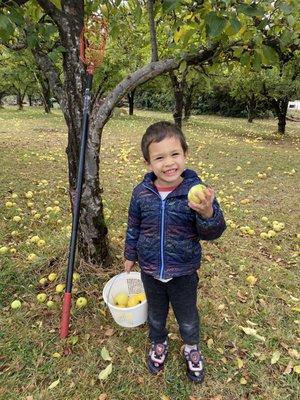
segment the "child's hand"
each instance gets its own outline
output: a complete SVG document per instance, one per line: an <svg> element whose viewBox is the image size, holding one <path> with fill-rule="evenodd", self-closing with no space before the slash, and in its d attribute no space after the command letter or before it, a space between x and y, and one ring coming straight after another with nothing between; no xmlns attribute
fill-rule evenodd
<svg viewBox="0 0 300 400"><path fill-rule="evenodd" d="M212 206L215 195L214 190L211 188L207 187L204 191L203 190L200 197L199 195L199 199L201 200L200 204L198 203L193 202L189 201L188 203L189 207L196 211L198 213L204 218L207 219L212 217L213 215L213 208Z"/></svg>
<svg viewBox="0 0 300 400"><path fill-rule="evenodd" d="M135 263L134 261L126 260L124 262L124 271L128 273L130 272L133 267Z"/></svg>

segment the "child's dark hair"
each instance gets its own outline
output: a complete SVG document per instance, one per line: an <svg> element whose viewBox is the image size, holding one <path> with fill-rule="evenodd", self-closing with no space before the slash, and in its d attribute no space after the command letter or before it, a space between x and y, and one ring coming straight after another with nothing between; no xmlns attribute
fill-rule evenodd
<svg viewBox="0 0 300 400"><path fill-rule="evenodd" d="M170 122L166 121L160 121L149 126L146 131L142 138L141 144L141 148L144 159L149 163L150 161L149 151L149 147L151 143L156 142L156 143L161 141L167 137L177 137L180 141L182 148L185 154L187 152L188 148L184 134L178 126Z"/></svg>

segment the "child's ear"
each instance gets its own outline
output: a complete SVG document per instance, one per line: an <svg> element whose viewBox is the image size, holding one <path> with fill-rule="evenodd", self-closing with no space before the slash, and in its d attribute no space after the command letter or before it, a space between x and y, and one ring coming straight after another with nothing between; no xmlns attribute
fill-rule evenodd
<svg viewBox="0 0 300 400"><path fill-rule="evenodd" d="M150 163L146 160L144 160L144 163L148 171L152 171L152 168Z"/></svg>

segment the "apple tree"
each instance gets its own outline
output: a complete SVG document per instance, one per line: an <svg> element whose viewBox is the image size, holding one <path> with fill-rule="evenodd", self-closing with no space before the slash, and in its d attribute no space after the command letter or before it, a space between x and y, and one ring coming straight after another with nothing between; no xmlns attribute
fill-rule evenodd
<svg viewBox="0 0 300 400"><path fill-rule="evenodd" d="M23 42L32 52L37 65L47 79L54 95L59 101L68 129L68 143L67 148L69 179L69 188L71 203L76 189L77 164L79 155L80 137L85 79L85 68L79 57L79 40L85 18L93 12L101 13L109 22L110 36L108 46L116 44L125 32L135 32L137 45L133 48L129 45L127 55L128 61L136 57L135 47L144 45L148 52L148 58L143 58L140 63L130 62L130 71L107 93L103 102L101 90L94 86L94 96L90 113L89 143L87 148L86 163L78 244L80 256L88 262L106 266L109 259L109 249L107 237L107 229L104 218L99 172L101 139L103 130L115 106L127 93L131 93L140 85L160 75L176 70L182 66L212 64L216 62L225 62L232 57L239 58L246 64L261 64L276 52L272 43L274 37L280 41L286 26L285 20L289 18L289 30L298 22L291 18L299 8L298 2L294 0L276 1L271 3L267 0L244 2L233 0L214 0L194 2L187 2L179 0L164 0L160 2L132 0L127 2L107 0L38 0L34 1L18 0L1 0L0 33L6 44L17 46ZM61 71L57 66L53 59L54 53L61 59Z"/></svg>

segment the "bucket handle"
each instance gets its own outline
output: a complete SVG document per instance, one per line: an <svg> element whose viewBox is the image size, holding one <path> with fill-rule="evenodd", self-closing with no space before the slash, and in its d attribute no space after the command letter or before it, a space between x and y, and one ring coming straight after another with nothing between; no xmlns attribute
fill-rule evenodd
<svg viewBox="0 0 300 400"><path fill-rule="evenodd" d="M107 304L106 302L107 306L108 306L110 295L111 290L115 282L121 277L122 277L122 273L117 275L116 275L111 282L111 283L108 290L107 299Z"/></svg>

